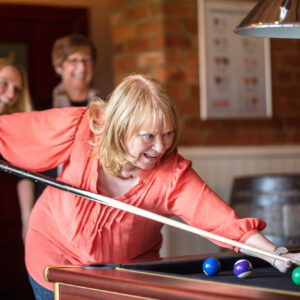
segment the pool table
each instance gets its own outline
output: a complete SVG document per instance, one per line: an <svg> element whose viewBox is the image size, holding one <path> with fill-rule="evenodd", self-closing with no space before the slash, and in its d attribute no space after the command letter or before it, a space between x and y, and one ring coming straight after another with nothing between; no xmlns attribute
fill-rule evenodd
<svg viewBox="0 0 300 300"><path fill-rule="evenodd" d="M293 299L300 299L300 286L295 285L291 279L291 271L284 275L262 260L250 257L225 253L203 255L172 258L165 258L158 261L149 261L124 264L101 264L77 266L50 266L45 269L45 278L50 282L55 283L55 299L103 299L107 300L126 299L156 299L171 300L182 299L186 300L205 299L268 299L272 300ZM247 278L237 278L232 271L233 263L241 258L248 258L253 266L253 273ZM222 269L218 276L210 277L203 274L201 267L203 260L208 257L218 257L222 265Z"/></svg>

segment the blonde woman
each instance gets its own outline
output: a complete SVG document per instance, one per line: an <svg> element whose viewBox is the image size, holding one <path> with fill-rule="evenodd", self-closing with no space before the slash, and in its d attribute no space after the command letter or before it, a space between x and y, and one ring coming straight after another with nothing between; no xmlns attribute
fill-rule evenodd
<svg viewBox="0 0 300 300"><path fill-rule="evenodd" d="M264 250L273 251L276 247L259 232L266 226L264 221L254 218L238 219L234 211L208 187L192 168L191 162L183 158L176 150L178 133L177 115L173 104L159 82L142 75L129 75L114 90L107 103L101 101L93 102L90 107L73 107L9 116L0 117L0 153L15 164L38 171L63 163L64 167L59 179L83 189L98 193L141 208L166 216L176 215L191 225ZM118 263L139 258L158 258L162 241L161 232L162 224L110 207L84 199L76 195L51 187L47 187L32 211L26 243L26 265L35 294L38 299L53 299L53 285L43 279L43 272L46 266L113 262ZM267 257L260 256L284 273L291 266ZM27 143L23 146L19 141L20 136L26 134ZM12 124L18 124L25 131L14 130ZM300 254L284 254L288 257L296 257L300 258ZM218 242L219 245L232 249L233 247ZM22 149L21 153L12 149Z"/></svg>
<svg viewBox="0 0 300 300"><path fill-rule="evenodd" d="M14 62L14 60L10 58L0 58L0 115L21 112L27 112L32 110L32 106L31 101L26 74L23 68ZM34 185L29 179L18 180L17 189L19 199L22 222L22 236L24 240L27 230L30 212L34 203ZM15 125L15 130L18 130Z"/></svg>
<svg viewBox="0 0 300 300"><path fill-rule="evenodd" d="M12 113L17 112L26 112L32 110L32 105L28 86L27 77L25 72L23 68L15 63L13 59L7 58L0 58L0 114Z"/></svg>

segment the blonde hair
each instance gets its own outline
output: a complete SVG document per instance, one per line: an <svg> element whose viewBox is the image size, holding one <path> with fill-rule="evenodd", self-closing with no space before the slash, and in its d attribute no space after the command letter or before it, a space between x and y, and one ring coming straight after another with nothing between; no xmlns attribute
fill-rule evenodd
<svg viewBox="0 0 300 300"><path fill-rule="evenodd" d="M163 156L166 156L176 148L178 137L178 122L175 107L160 83L156 80L148 76L136 74L125 77L119 85L113 91L107 103L103 101L96 101L91 103L90 118L90 126L91 130L94 135L94 149L93 156L100 158L102 165L113 175L123 179L121 174L122 168L126 163L133 161L126 146L129 139L142 128L150 128L155 132L159 132L165 129L170 129L174 130L174 138L173 143Z"/></svg>
<svg viewBox="0 0 300 300"><path fill-rule="evenodd" d="M9 66L13 67L17 70L18 70L21 76L22 82L22 88L20 98L13 105L8 107L6 112L4 113L26 112L33 110L31 98L29 90L28 81L26 73L23 67L19 65L15 62L13 58L7 57L9 58L0 58L0 70L1 70L5 67Z"/></svg>

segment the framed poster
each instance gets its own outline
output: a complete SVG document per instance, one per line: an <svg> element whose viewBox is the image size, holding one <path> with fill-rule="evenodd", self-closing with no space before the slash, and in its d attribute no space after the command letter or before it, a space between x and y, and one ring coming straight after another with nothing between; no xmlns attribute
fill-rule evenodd
<svg viewBox="0 0 300 300"><path fill-rule="evenodd" d="M272 116L271 68L270 55L270 43L269 39L242 36L232 33L234 29L249 12L256 3L252 1L220 0L198 0L199 47L200 62L199 66L200 70L200 116L202 120L210 119L231 118L267 118Z"/></svg>
<svg viewBox="0 0 300 300"><path fill-rule="evenodd" d="M16 63L21 65L26 71L27 69L27 45L24 43L6 43L0 42L0 57L3 58L9 57L13 59Z"/></svg>

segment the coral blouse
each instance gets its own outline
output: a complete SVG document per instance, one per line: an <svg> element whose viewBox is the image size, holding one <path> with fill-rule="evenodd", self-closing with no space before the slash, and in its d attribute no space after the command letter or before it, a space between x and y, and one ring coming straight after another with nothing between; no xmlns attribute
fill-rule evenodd
<svg viewBox="0 0 300 300"><path fill-rule="evenodd" d="M162 227L160 223L91 201L65 191L48 186L40 197L32 211L25 249L25 260L29 274L40 284L49 289L53 289L52 283L45 282L43 272L47 265L84 264L99 262L122 262L143 257L158 257L162 240L160 231ZM59 180L89 191L97 193L97 185L99 160L90 158L91 144L89 143L91 134L88 122L89 108L68 107L37 112L38 111L0 116L0 154L16 166L38 172L64 164ZM151 171L141 171L139 182L124 194L114 199L166 216L176 215L191 225L237 241L242 242L265 227L265 222L254 218L238 219L234 211L210 189L191 167L191 162L174 152ZM218 243L220 246L231 247Z"/></svg>

